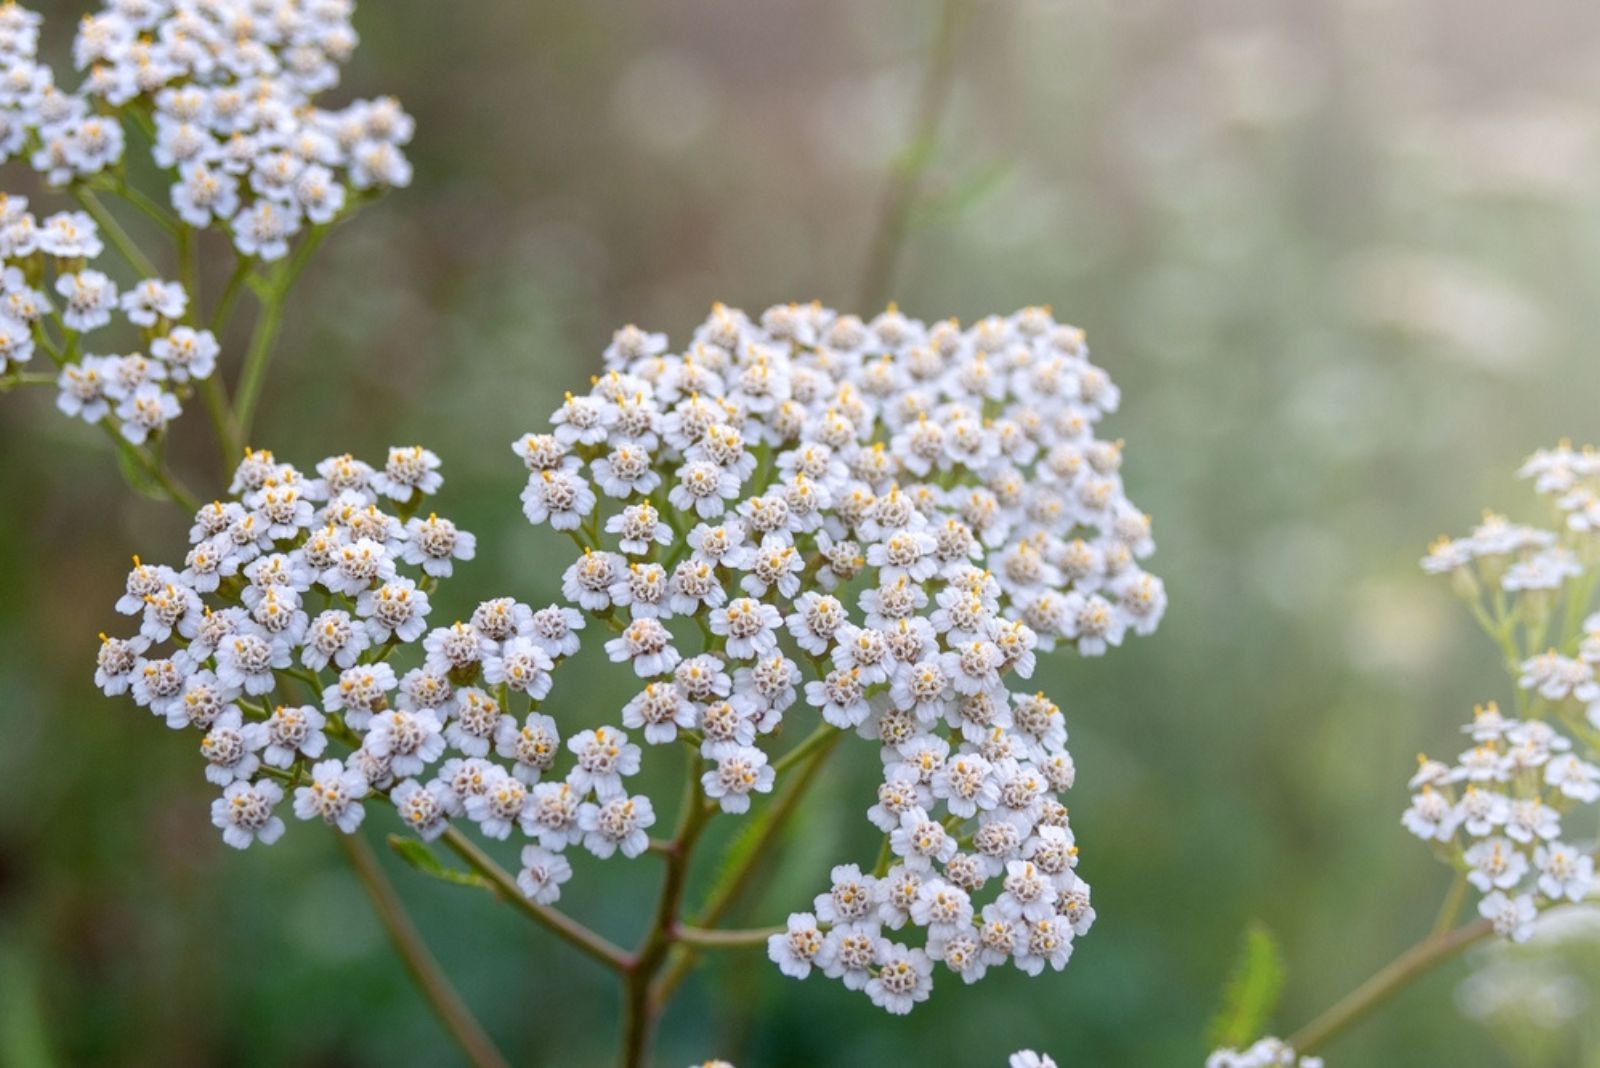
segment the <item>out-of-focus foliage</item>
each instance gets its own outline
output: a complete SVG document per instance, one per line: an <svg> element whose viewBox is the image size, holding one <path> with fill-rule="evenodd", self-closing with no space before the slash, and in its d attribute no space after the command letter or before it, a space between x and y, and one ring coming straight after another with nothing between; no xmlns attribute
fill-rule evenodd
<svg viewBox="0 0 1600 1068"><path fill-rule="evenodd" d="M1063 702L1080 771L1072 811L1101 918L1061 977L943 985L929 1008L892 1021L830 984L787 982L755 955L722 958L692 983L664 1026L661 1064L725 1055L744 1065L992 1063L1023 1044L1080 1064L1195 1064L1244 922L1259 915L1295 966L1274 1020L1292 1028L1427 930L1446 878L1397 825L1407 767L1500 685L1498 662L1444 589L1416 572L1425 542L1505 496L1516 461L1562 434L1592 440L1600 388L1600 114L1595 110L1600 11L1550 0L1343 0L1075 3L978 3L964 30L948 124L932 156L895 294L910 313L966 315L1042 301L1083 327L1126 398L1110 429L1136 441L1124 474L1153 516L1172 607L1160 634L1102 662L1049 661L1039 682ZM610 331L629 320L682 337L714 298L753 309L801 293L850 309L886 166L902 148L933 5L860 0L799 4L553 4L369 0L356 14L364 42L340 92L394 91L418 117L415 185L364 216L311 270L266 396L258 440L294 462L424 439L445 458L444 508L482 541L438 616L453 619L479 591L550 595L554 543L528 530L515 500L522 474L506 443L558 404L562 384L595 371ZM241 857L215 840L189 744L91 689L94 638L132 550L177 549L183 532L161 506L128 494L97 437L14 395L0 422L0 984L0 1063L447 1063L453 1055L403 977L331 843L307 833ZM513 1060L538 1065L592 1064L608 1055L614 1003L607 978L480 894L427 877L385 857L438 954ZM1460 964L1422 983L1337 1044L1339 1064L1518 1065L1584 1063L1600 1036L1503 1013L1481 974L1453 1000ZM802 904L817 867L849 845L861 788L818 791L742 923ZM593 895L582 917L619 938L636 931L648 885L636 897ZM79 6L46 3L47 49L60 56ZM196 484L215 478L205 454L180 425L174 449ZM621 703L626 682L598 672L590 700ZM1594 1018L1593 989L1568 985L1578 1020ZM844 759L829 775L873 776Z"/></svg>
<svg viewBox="0 0 1600 1068"><path fill-rule="evenodd" d="M1268 1032L1272 1013L1282 993L1285 980L1285 968L1277 941L1263 924L1253 921L1246 928L1231 972L1223 989L1221 1003L1207 1033L1207 1044L1216 1048L1245 1048L1258 1036Z"/></svg>

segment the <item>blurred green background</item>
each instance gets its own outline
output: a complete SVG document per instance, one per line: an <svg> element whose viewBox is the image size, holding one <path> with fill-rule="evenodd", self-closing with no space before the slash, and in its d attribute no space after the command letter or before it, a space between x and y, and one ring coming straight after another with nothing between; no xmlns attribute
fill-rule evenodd
<svg viewBox="0 0 1600 1068"><path fill-rule="evenodd" d="M1511 472L1525 453L1560 436L1600 438L1600 10L1553 0L1218 0L1200 3L974 1L959 35L947 121L927 167L893 294L912 315L969 319L1041 301L1080 326L1125 393L1109 431L1127 439L1129 491L1153 517L1172 608L1160 632L1099 661L1054 660L1041 679L1066 709L1080 773L1071 808L1100 919L1065 973L1032 982L1011 971L969 988L948 981L909 1019L889 1019L833 983L786 981L757 954L723 958L697 975L664 1024L660 1065L724 1055L743 1065L998 1064L1019 1045L1051 1049L1065 1066L1198 1064L1206 1021L1244 926L1258 916L1280 936L1291 973L1276 1025L1291 1030L1426 930L1448 879L1397 824L1414 752L1451 752L1472 701L1504 695L1506 683L1463 610L1415 568L1428 539L1472 524L1484 504L1528 510ZM446 460L441 510L481 535L479 558L445 586L441 619L490 594L548 597L554 568L516 504L523 471L506 446L594 370L612 329L631 321L682 339L714 298L749 309L811 297L852 309L886 176L905 145L938 6L877 0L662 4L369 1L356 12L363 45L331 101L392 92L417 116L416 181L340 233L312 268L287 327L255 440L297 463L420 440ZM100 437L58 416L43 397L6 397L0 422L0 1064L449 1064L456 1055L406 980L327 835L298 825L279 847L236 854L217 840L193 743L89 685L97 630L109 629L128 554L180 559L183 531L162 508L126 492ZM608 977L490 901L390 865L436 952L507 1054L527 1065L588 1065L609 1059L614 1001ZM1594 951L1530 1006L1461 963L1432 976L1332 1048L1332 1065L1563 1066L1600 1063ZM810 900L831 861L859 852L875 754L848 745L742 922L766 922ZM578 864L572 909L616 938L633 938L656 865ZM178 434L190 482L214 486L197 415ZM82 5L48 3L47 47L59 56ZM604 709L623 689L604 679L582 699Z"/></svg>

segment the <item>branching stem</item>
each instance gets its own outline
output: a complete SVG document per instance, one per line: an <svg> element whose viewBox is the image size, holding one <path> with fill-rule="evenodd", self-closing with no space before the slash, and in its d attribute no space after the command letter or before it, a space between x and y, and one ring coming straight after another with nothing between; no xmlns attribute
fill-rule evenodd
<svg viewBox="0 0 1600 1068"><path fill-rule="evenodd" d="M916 102L909 142L892 164L879 203L874 232L862 278L860 311L864 314L882 305L888 299L899 259L904 247L923 174L933 154L952 86L960 25L964 17L965 0L944 0L940 9L939 20Z"/></svg>
<svg viewBox="0 0 1600 1068"><path fill-rule="evenodd" d="M477 1068L508 1068L508 1064L457 993L426 946L369 845L358 834L336 834L341 848L366 893L392 944L418 988L470 1063Z"/></svg>
<svg viewBox="0 0 1600 1068"><path fill-rule="evenodd" d="M270 282L257 319L234 398L234 423L240 440L247 443L276 336L281 326L284 299L319 246L329 227L324 225L311 229L276 276Z"/></svg>
<svg viewBox="0 0 1600 1068"><path fill-rule="evenodd" d="M522 894L515 878L472 841L454 828L448 828L440 840L474 870L493 885L501 899L509 903L571 945L615 971L623 971L632 965L632 959L627 953L587 927L558 911L532 901Z"/></svg>
<svg viewBox="0 0 1600 1068"><path fill-rule="evenodd" d="M1479 920L1464 926L1432 934L1405 951L1334 1005L1288 1039L1287 1043L1301 1055L1317 1052L1335 1037L1404 987L1491 933L1493 928L1488 920Z"/></svg>
<svg viewBox="0 0 1600 1068"><path fill-rule="evenodd" d="M72 188L72 195L94 220L122 256L142 278L160 278L160 272L154 264L141 250L94 192L78 184Z"/></svg>

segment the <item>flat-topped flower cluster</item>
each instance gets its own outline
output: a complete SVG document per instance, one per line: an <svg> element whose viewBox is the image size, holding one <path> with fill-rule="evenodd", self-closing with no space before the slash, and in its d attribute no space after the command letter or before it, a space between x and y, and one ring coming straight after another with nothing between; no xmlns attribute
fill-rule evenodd
<svg viewBox="0 0 1600 1068"><path fill-rule="evenodd" d="M219 345L211 330L192 325L187 291L178 282L149 277L121 292L110 276L93 264L105 250L96 222L83 211L61 211L37 221L24 198L0 195L0 375L19 373L43 345L57 364L57 407L64 413L92 424L108 423L127 441L140 445L165 431L194 387L215 372ZM136 341L137 351L98 354L88 351L89 337L120 320L127 325L120 333Z"/></svg>
<svg viewBox="0 0 1600 1068"><path fill-rule="evenodd" d="M333 112L313 106L313 96L332 85L356 44L350 0L115 0L79 23L72 52L83 83L67 92L37 56L40 16L12 3L0 7L0 163L24 159L51 186L65 187L84 209L33 214L25 197L0 195L0 386L46 380L23 371L42 351L54 368L61 411L107 427L137 447L161 435L197 387L213 374L232 297L248 284L274 303L295 272L277 263L293 246L311 252L321 228L354 209L359 199L409 182L411 171L402 151L414 123L392 99L360 101ZM175 247L182 282L156 276L158 260L136 246L98 198L101 192L144 210ZM197 307L201 231L225 231L236 250L235 276L211 309ZM146 144L168 194L170 210L130 183L123 161L130 137ZM105 256L109 245L137 272L131 284ZM111 337L101 332L120 317L134 328ZM207 399L220 409L220 385Z"/></svg>
<svg viewBox="0 0 1600 1068"><path fill-rule="evenodd" d="M363 821L367 801L387 797L406 826L425 841L437 838L453 820L467 821L492 840L525 835L519 884L538 903L554 902L571 870L561 851L580 843L599 857L642 854L655 817L649 797L627 795L622 780L638 770L639 748L618 730L567 730L534 709L549 690L554 666L577 650L585 616L559 603L536 610L509 597L484 601L467 620L430 629L431 591L476 549L474 536L421 506L442 484L438 457L422 447L393 448L381 469L344 454L320 462L313 478L261 451L249 453L234 475L230 499L203 507L190 530L192 547L180 568L135 562L116 610L140 620L136 636L102 639L95 680L107 695L127 694L175 729L196 729L208 779L223 789L211 813L227 844L240 848L276 841L286 829L277 807L291 790L293 815L352 833ZM573 764L563 777L553 776L564 742Z"/></svg>
<svg viewBox="0 0 1600 1068"><path fill-rule="evenodd" d="M1324 1061L1321 1057L1299 1056L1294 1049L1278 1038L1266 1037L1255 1042L1244 1050L1221 1049L1212 1053L1205 1062L1207 1068L1323 1068Z"/></svg>
<svg viewBox="0 0 1600 1068"><path fill-rule="evenodd" d="M234 476L230 499L204 506L190 530L192 547L180 568L135 562L116 610L140 620L136 636L102 639L95 681L109 695L127 693L172 728L198 731L208 779L222 789L211 817L232 847L274 842L286 829L278 807L291 790L293 815L354 832L369 800L386 796L410 831L430 841L457 818L475 824L488 838L505 839L515 827L541 843L524 849L521 882L531 898L553 901L570 870L558 851L580 841L599 856L641 853L652 818L648 798L630 799L620 791L621 778L636 766L638 748L603 730L578 732L566 741L577 765L562 779L544 781L559 757L562 739L552 718L532 712L514 719L507 708L509 694L543 696L555 662L574 651L584 618L559 604L537 611L508 597L482 602L469 620L429 629L430 592L476 549L474 536L421 506L442 484L437 457L422 447L393 448L380 469L347 455L324 459L312 477L262 451L248 453Z"/></svg>
<svg viewBox="0 0 1600 1068"><path fill-rule="evenodd" d="M248 0L114 0L79 23L72 52L83 82L73 91L62 90L50 68L36 61L39 15L8 3L0 13L0 55L6 68L0 82L0 161L21 156L51 185L61 186L93 179L115 186L132 128L149 146L151 159L170 179L169 200L178 217L190 226L227 228L240 254L271 260L284 256L293 237L308 225L331 222L353 194L409 184L412 169L403 152L414 123L393 99L361 100L332 111L315 106L313 97L334 85L359 40L351 24L354 0L282 0L266 5Z"/></svg>
<svg viewBox="0 0 1600 1068"><path fill-rule="evenodd" d="M779 734L853 732L879 746L883 779L865 815L886 837L877 866L838 865L812 913L796 913L770 953L785 973L801 978L816 968L897 1013L928 997L935 960L970 982L1004 962L1032 973L1062 966L1093 916L1061 794L1076 776L1060 707L1024 686L1041 652L1065 645L1089 656L1156 628L1166 604L1162 584L1138 563L1153 550L1149 519L1124 496L1121 444L1096 438L1096 423L1118 406L1118 388L1089 359L1082 332L1036 307L962 328L952 320L925 325L892 308L868 322L815 305L775 305L756 318L718 305L682 351L669 352L665 336L626 327L605 352L605 373L513 446L529 471L522 502L529 521L569 533L579 550L563 577L568 606L610 628L609 659L632 669L642 687L604 734L660 746L684 741L698 753L703 793L734 813L774 787ZM641 757L630 741L618 768L633 771ZM917 946L889 936L902 930L923 935Z"/></svg>
<svg viewBox="0 0 1600 1068"><path fill-rule="evenodd" d="M1595 892L1593 841L1581 844L1569 829L1575 809L1600 802L1600 681L1600 614L1590 614L1600 557L1600 453L1563 445L1533 455L1520 471L1551 504L1560 526L1553 530L1518 524L1491 513L1469 537L1439 540L1422 563L1429 572L1448 575L1488 631L1499 642L1516 680L1516 713L1507 716L1495 702L1480 706L1463 730L1472 742L1452 764L1420 758L1403 824L1459 870L1481 894L1480 911L1501 934L1519 942L1531 937L1539 910L1561 903L1583 901Z"/></svg>

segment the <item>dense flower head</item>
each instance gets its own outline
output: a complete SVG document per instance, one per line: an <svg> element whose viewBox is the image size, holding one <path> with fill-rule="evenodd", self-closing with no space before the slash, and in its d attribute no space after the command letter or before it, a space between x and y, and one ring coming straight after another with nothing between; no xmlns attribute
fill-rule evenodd
<svg viewBox="0 0 1600 1068"><path fill-rule="evenodd" d="M334 86L357 43L351 0L114 0L79 22L72 59L82 78L76 89L65 90L48 67L36 62L38 15L9 4L0 16L0 162L22 156L52 186L75 184L118 172L130 137L149 146L152 160L167 176L171 208L189 226L226 229L241 254L272 261L286 254L291 240L307 227L331 222L357 196L410 183L411 167L403 152L414 123L393 99L359 100L332 111L313 104L316 95Z"/></svg>
<svg viewBox="0 0 1600 1068"><path fill-rule="evenodd" d="M388 799L408 828L431 840L454 819L475 823L488 837L505 838L516 828L539 844L524 848L520 884L535 901L553 901L571 872L558 851L581 840L597 853L638 853L651 818L648 799L627 797L620 782L636 768L626 736L595 731L575 735L569 781L550 780L563 740L554 719L536 714L514 720L506 707L511 694L543 694L556 660L575 648L565 639L585 622L555 606L537 612L508 598L483 602L468 621L433 627L430 593L476 550L474 536L423 506L441 484L437 457L419 445L392 449L382 466L341 455L323 460L310 475L262 450L248 451L233 478L229 498L202 507L190 530L191 548L180 566L135 563L115 610L138 622L137 634L102 638L95 681L108 695L127 694L172 728L198 731L208 779L222 789L211 815L230 846L274 842L285 831L279 804L289 798L293 816L355 832L370 801Z"/></svg>
<svg viewBox="0 0 1600 1068"><path fill-rule="evenodd" d="M1501 935L1519 942L1531 937L1541 908L1588 899L1596 889L1593 846L1574 837L1576 810L1600 803L1600 614L1589 614L1600 557L1600 527L1591 520L1600 483L1600 453L1563 444L1534 454L1520 471L1550 503L1557 529L1521 525L1490 513L1470 536L1437 541L1423 563L1428 572L1448 575L1514 667L1515 709L1508 715L1495 701L1478 706L1472 721L1462 728L1468 741L1452 763L1421 757L1409 784L1413 796L1401 822L1459 868L1480 894L1479 911Z"/></svg>
<svg viewBox="0 0 1600 1068"><path fill-rule="evenodd" d="M1298 1055L1294 1049L1280 1039L1266 1036L1243 1050L1228 1048L1216 1050L1205 1060L1206 1068L1322 1068L1324 1061L1319 1057Z"/></svg>
<svg viewBox="0 0 1600 1068"><path fill-rule="evenodd" d="M392 99L360 101L330 112L312 104L314 95L334 85L356 42L350 0L114 0L80 22L72 53L83 81L69 92L36 57L39 15L9 3L0 10L0 162L22 160L79 201L79 208L34 214L26 197L0 194L0 379L22 377L22 369L42 353L55 366L59 408L68 415L104 425L137 447L160 437L218 365L220 328L231 302L225 295L211 312L197 307L199 229L227 232L240 258L228 294L248 283L264 293L296 272L278 261L294 246L310 252L318 231L384 188L408 184L411 170L400 149L410 139L413 122ZM184 283L163 277L97 198L103 193L141 207L176 242ZM130 139L149 148L171 210L134 186L122 158ZM108 256L111 248L136 271L131 281Z"/></svg>
<svg viewBox="0 0 1600 1068"><path fill-rule="evenodd" d="M1039 654L1065 645L1089 656L1156 628L1167 600L1161 582L1139 563L1153 551L1149 519L1124 496L1121 443L1098 439L1096 424L1120 402L1116 385L1090 361L1082 332L1037 307L963 328L951 320L926 325L891 308L869 321L814 305L776 305L755 318L718 304L682 351L670 352L666 337L629 327L617 332L589 392L568 395L549 421L512 444L529 473L522 499L528 520L567 533L579 549L562 576L567 608L605 632L608 658L637 677L640 691L619 713L629 750L615 764L637 767L640 749L685 742L698 751L701 793L725 812L742 813L810 750L843 732L875 743L884 769L876 795L861 805L885 841L877 866L836 865L812 912L796 913L770 942L770 957L794 978L819 970L897 1014L928 998L936 963L970 982L1003 963L1033 974L1062 967L1094 916L1061 794L1076 777L1060 707L1026 686Z"/></svg>
<svg viewBox="0 0 1600 1068"><path fill-rule="evenodd" d="M105 423L134 445L162 435L196 385L214 373L220 345L211 331L196 325L189 311L189 295L178 281L145 278L122 290L100 266L104 248L98 225L85 212L61 211L36 221L25 198L0 195L0 375L17 371L35 358L42 344L57 366L57 407L62 413L94 424Z"/></svg>
<svg viewBox="0 0 1600 1068"><path fill-rule="evenodd" d="M1021 1050L1008 1057L1008 1068L1058 1068L1055 1060L1046 1054L1031 1050Z"/></svg>

